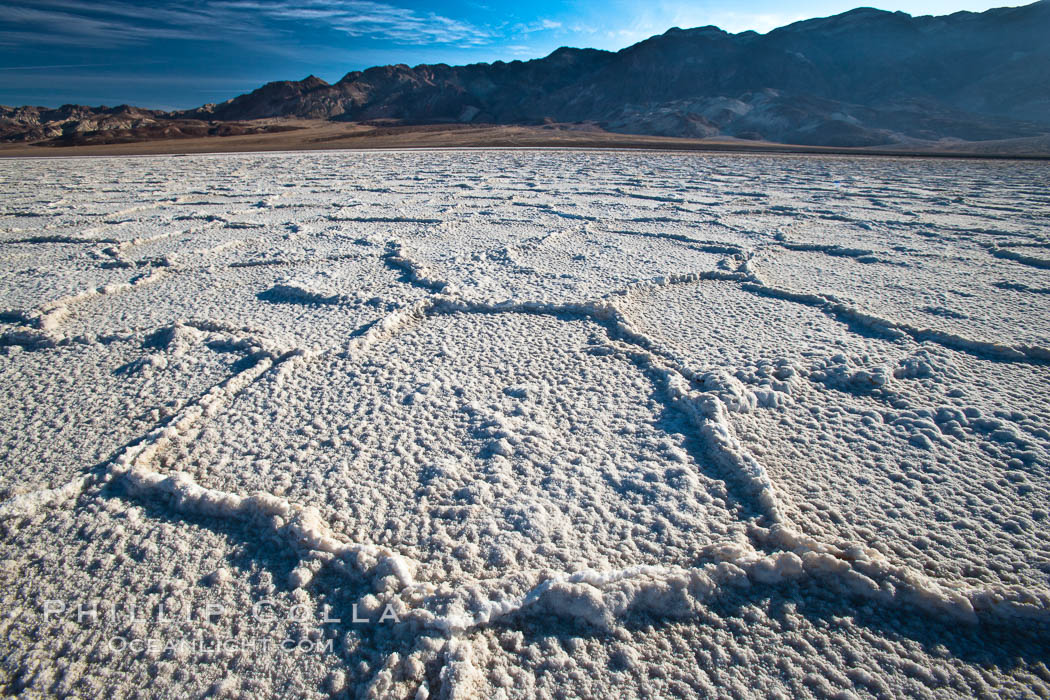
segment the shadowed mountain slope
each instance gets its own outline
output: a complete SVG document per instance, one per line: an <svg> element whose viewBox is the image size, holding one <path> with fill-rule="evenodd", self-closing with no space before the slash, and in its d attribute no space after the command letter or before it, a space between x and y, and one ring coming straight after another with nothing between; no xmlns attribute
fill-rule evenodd
<svg viewBox="0 0 1050 700"><path fill-rule="evenodd" d="M208 121L238 121L280 117L358 121L388 120L404 124L456 122L510 124L589 122L613 132L684 137L723 136L822 146L871 146L951 140L980 141L1037 137L1050 131L1050 0L1029 5L933 17L861 8L831 17L802 21L761 35L754 32L731 34L714 27L673 29L617 52L562 47L543 59L466 65L383 66L349 73L333 85L312 75L304 80L273 82L226 102L168 115L143 111L149 119L175 118ZM17 122L9 109L0 116Z"/></svg>

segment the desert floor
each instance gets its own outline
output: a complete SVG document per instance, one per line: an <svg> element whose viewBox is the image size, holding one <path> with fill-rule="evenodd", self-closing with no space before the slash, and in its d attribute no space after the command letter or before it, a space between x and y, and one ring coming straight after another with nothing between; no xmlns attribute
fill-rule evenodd
<svg viewBox="0 0 1050 700"><path fill-rule="evenodd" d="M419 149L516 148L613 149L729 153L792 153L934 157L1001 158L1050 161L1050 136L978 142L962 141L916 142L865 148L846 148L794 145L718 137L703 139L622 134L605 131L592 125L568 124L551 124L543 126L446 124L389 126L361 123L279 118L258 120L248 124L289 127L294 130L240 136L141 140L132 142L73 146L50 146L19 143L0 143L0 158L18 158L254 152L367 149Z"/></svg>
<svg viewBox="0 0 1050 700"><path fill-rule="evenodd" d="M440 150L0 160L0 687L21 696L229 697L1046 697L1050 690L1050 171L1044 163L814 156L503 150Z"/></svg>

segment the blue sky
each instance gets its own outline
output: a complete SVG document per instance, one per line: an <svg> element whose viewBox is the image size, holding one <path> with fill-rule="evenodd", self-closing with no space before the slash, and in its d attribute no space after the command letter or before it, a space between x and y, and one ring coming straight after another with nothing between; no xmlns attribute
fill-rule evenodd
<svg viewBox="0 0 1050 700"><path fill-rule="evenodd" d="M799 19L836 14L864 3L846 0L803 0L790 4L769 0L744 3L727 0L666 1L600 0L501 2L494 0L449 0L441 3L404 0L156 0L150 4L118 0L14 0L0 3L0 104L131 104L162 109L185 108L224 100L276 79L299 79L312 73L334 83L348 71L386 63L461 63L537 58L565 45L617 50L673 26L688 27L714 24L734 33L750 29L763 32ZM916 15L974 11L1023 2L968 0L888 0L875 6Z"/></svg>

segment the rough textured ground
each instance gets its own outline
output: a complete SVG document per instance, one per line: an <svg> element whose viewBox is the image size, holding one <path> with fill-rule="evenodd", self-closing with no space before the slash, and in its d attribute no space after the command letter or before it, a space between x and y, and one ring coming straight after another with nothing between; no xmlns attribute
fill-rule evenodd
<svg viewBox="0 0 1050 700"><path fill-rule="evenodd" d="M0 161L0 683L7 694L26 696L227 697L1050 697L1050 196L1050 172L1042 164L818 157L471 151L245 155Z"/></svg>

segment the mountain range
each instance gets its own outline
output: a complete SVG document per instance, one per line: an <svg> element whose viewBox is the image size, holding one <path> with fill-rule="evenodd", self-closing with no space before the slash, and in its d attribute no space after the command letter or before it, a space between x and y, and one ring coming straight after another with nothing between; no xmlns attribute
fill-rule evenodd
<svg viewBox="0 0 1050 700"><path fill-rule="evenodd" d="M562 47L542 59L465 65L391 65L350 72L333 85L313 76L297 81L275 81L226 102L174 113L128 107L0 107L0 139L47 143L80 142L93 133L143 131L168 139L184 133L234 133L286 127L251 122L262 119L297 118L388 124L547 124L584 123L610 132L699 138L726 137L794 144L846 147L1030 138L1050 133L1050 0L1024 6L934 17L861 8L831 17L802 21L762 34L747 32L732 34L714 27L672 29L617 52Z"/></svg>

